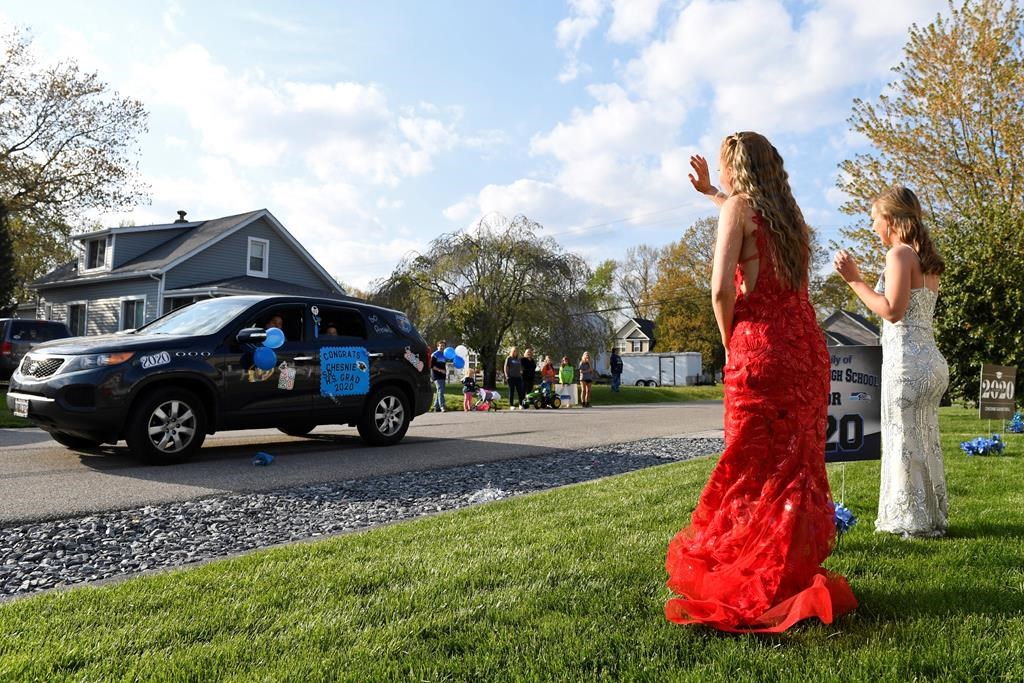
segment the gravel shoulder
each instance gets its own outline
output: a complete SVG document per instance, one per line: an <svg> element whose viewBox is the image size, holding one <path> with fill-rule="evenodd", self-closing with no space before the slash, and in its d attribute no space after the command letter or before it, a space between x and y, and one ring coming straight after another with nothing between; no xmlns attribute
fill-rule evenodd
<svg viewBox="0 0 1024 683"><path fill-rule="evenodd" d="M284 487L269 491L215 496L0 528L0 601L51 589L124 577L152 570L182 566L275 545L347 532L654 466L721 452L724 442L716 437L688 435L635 440L616 444L551 452L541 455L422 471L404 472L377 477Z"/></svg>

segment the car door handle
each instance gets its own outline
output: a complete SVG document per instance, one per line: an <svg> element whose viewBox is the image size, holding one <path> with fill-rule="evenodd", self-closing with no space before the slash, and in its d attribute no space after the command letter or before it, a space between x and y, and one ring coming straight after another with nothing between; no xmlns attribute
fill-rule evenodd
<svg viewBox="0 0 1024 683"><path fill-rule="evenodd" d="M297 356L292 360L297 361L304 361L315 360L316 356Z"/></svg>
<svg viewBox="0 0 1024 683"><path fill-rule="evenodd" d="M379 353L370 353L369 352L368 357L372 358L376 358L383 357L383 353L377 352Z"/></svg>

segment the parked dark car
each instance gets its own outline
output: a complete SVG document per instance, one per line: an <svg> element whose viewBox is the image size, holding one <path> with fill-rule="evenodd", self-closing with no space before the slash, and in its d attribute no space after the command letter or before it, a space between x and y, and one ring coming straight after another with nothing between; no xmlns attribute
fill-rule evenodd
<svg viewBox="0 0 1024 683"><path fill-rule="evenodd" d="M200 448L206 436L222 430L274 427L289 435L303 436L322 423L355 425L363 439L374 446L400 442L413 418L427 411L432 400L427 345L405 314L357 301L300 297L236 296L204 300L174 311L134 331L95 337L79 337L42 344L26 355L12 377L6 402L10 410L49 432L55 440L71 448L88 448L125 439L133 455L158 464L185 460ZM285 340L277 349L268 347L280 333L269 328L278 326Z"/></svg>
<svg viewBox="0 0 1024 683"><path fill-rule="evenodd" d="M0 380L8 380L20 363L25 354L36 346L48 341L70 337L71 335L66 325L62 322L44 320L0 318Z"/></svg>

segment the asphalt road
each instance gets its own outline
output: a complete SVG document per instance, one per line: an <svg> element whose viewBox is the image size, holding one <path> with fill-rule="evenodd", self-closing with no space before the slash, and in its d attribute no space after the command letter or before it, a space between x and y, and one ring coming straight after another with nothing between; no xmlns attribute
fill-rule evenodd
<svg viewBox="0 0 1024 683"><path fill-rule="evenodd" d="M50 439L46 433L36 429L0 429L0 525L7 526L20 522L67 517L235 492L260 491L310 483L367 478L399 472L442 468L648 438L720 431L722 424L722 403L717 401L635 406L614 406L555 411L501 411L493 413L462 413L427 414L415 419L402 443L389 448L366 448L352 427L319 427L307 438L289 437L275 430L256 430L219 433L208 438L198 456L186 464L162 467L141 465L130 457L123 443L93 451L68 450ZM251 460L257 451L271 452L275 459L269 466L253 466Z"/></svg>

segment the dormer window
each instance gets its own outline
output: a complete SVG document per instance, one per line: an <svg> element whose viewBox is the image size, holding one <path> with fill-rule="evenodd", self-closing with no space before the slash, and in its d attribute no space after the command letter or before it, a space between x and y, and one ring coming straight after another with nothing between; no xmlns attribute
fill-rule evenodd
<svg viewBox="0 0 1024 683"><path fill-rule="evenodd" d="M267 278L269 269L268 263L269 259L269 240L252 237L248 237L248 243L247 266L247 275L252 276Z"/></svg>
<svg viewBox="0 0 1024 683"><path fill-rule="evenodd" d="M85 246L85 270L91 270L102 269L105 265L106 250L107 242L106 238L96 239L86 241Z"/></svg>

